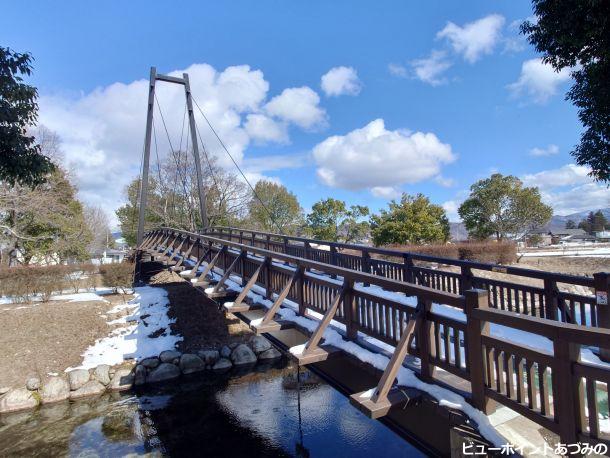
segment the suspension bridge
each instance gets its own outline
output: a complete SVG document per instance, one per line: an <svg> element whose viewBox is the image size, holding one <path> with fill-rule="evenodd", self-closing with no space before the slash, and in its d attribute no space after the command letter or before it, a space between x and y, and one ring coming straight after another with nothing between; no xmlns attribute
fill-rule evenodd
<svg viewBox="0 0 610 458"><path fill-rule="evenodd" d="M482 444L491 455L501 440L519 447L514 438L531 438L531 446L586 443L606 454L610 443L610 425L607 394L610 381L610 274L601 272L591 277L568 275L454 259L235 228L208 227L200 151L209 165L209 159L197 128L193 106L197 107L224 150L230 153L191 94L188 75L181 78L158 74L153 67L150 78L147 123L142 166L136 258L140 272L142 263L156 259L191 283L194 294L203 294L249 325L252 330L267 337L301 365L318 372L349 397L352 404L368 416L382 420L434 454L460 456L466 446ZM152 132L156 83L183 84L195 173L197 208L191 210L191 221L198 209L200 226L190 232L169 227L145 228ZM516 420L502 429L501 416ZM484 276L485 271L501 274L502 280ZM186 180L179 176L186 191Z"/></svg>

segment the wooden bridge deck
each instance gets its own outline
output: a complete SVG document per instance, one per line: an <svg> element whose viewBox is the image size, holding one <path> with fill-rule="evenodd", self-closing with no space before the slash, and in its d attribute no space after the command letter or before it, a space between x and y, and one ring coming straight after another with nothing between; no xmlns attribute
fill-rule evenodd
<svg viewBox="0 0 610 458"><path fill-rule="evenodd" d="M337 359L345 359L345 353L325 345L324 334L331 323L342 332L344 338L361 346L378 346L377 351L388 355L390 360L381 373L352 391L352 403L372 417L390 418L405 399L395 381L404 363L416 372L419 380L448 388L452 392L464 395L473 407L491 415L498 405L506 407L560 437L562 443L584 442L610 444L602 418L608 418L607 406L597 402L601 392L606 392L610 377L610 368L581 362L580 346L609 347L610 330L573 324L490 307L489 290L465 290L462 280L460 294L312 260L212 236L165 229L149 232L140 249L164 260L177 271L190 265L195 286L220 301L233 299L233 307L226 308L249 323L256 332L267 333L278 341L295 333L294 320L290 323L280 320L285 301L292 301L294 316L315 318L306 333L299 329L300 341L285 347L305 344L292 355L303 365L332 367ZM552 342L550 351L499 338L490 333L490 324L545 337ZM255 291L266 298L268 307L255 309L247 294ZM458 312L460 317L436 308L437 304ZM216 282L210 281L213 270L217 273Z"/></svg>

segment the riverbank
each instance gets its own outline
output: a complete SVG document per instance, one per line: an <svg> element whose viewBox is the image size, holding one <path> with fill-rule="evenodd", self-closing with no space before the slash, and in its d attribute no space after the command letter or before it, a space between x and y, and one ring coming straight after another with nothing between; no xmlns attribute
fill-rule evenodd
<svg viewBox="0 0 610 458"><path fill-rule="evenodd" d="M281 354L262 337L257 337L239 320L220 311L215 303L201 295L193 294L192 288L178 276L163 270L155 262L147 265L149 286L136 288L131 296L112 295L100 296L90 292L71 296L71 301L54 301L49 303L13 304L3 317L8 332L1 335L6 342L0 360L5 369L0 392L0 413L32 408L41 405L99 395L107 391L128 390L135 386L166 381L203 371L225 372L233 367L245 368L280 358ZM10 351L22 351L22 357L16 360Z"/></svg>

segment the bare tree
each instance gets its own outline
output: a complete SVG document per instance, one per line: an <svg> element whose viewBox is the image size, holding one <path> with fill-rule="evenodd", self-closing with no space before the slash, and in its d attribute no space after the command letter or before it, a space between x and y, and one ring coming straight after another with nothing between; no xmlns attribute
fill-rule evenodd
<svg viewBox="0 0 610 458"><path fill-rule="evenodd" d="M85 221L91 234L91 241L87 248L88 252L92 254L97 253L101 253L105 248L112 247L114 243L110 230L109 218L106 212L99 206L85 206L84 211Z"/></svg>

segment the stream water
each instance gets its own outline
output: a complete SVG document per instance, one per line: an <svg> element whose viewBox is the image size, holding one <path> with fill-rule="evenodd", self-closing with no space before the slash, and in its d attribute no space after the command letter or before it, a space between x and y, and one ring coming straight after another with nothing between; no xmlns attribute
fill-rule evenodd
<svg viewBox="0 0 610 458"><path fill-rule="evenodd" d="M129 394L107 394L100 398L43 407L36 411L0 416L0 456L72 456L76 457L169 456L252 457L256 456L341 457L377 457L424 456L417 449L380 423L369 419L352 407L344 396L309 372L302 371L297 382L296 367L281 363L273 367L246 374L214 377L206 374L197 378Z"/></svg>

